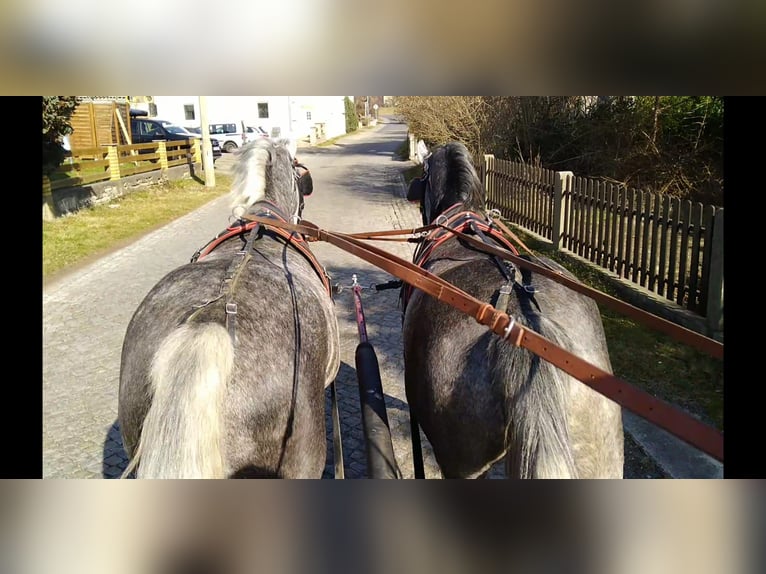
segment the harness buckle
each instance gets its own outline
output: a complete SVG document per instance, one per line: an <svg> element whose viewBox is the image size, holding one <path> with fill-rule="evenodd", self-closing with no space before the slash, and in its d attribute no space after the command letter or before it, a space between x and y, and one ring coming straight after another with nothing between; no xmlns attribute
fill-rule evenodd
<svg viewBox="0 0 766 574"><path fill-rule="evenodd" d="M237 304L235 303L227 303L225 309L226 314L229 315L236 315L237 313Z"/></svg>
<svg viewBox="0 0 766 574"><path fill-rule="evenodd" d="M498 219L501 217L501 213L499 209L495 208L493 208L487 212L487 219L490 225L490 226L494 224L494 219Z"/></svg>
<svg viewBox="0 0 766 574"><path fill-rule="evenodd" d="M504 330L502 338L507 341L515 324L515 318L511 317L510 316L510 321L509 323Z"/></svg>

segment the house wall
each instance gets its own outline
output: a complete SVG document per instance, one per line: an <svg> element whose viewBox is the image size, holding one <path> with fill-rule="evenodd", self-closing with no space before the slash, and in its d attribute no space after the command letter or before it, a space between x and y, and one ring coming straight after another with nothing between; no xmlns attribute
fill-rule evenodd
<svg viewBox="0 0 766 574"><path fill-rule="evenodd" d="M345 134L345 111L343 101L344 96L207 96L207 109L209 123L237 123L244 120L245 125L264 127L271 134L273 128L278 127L282 136L307 137L311 127L318 123L325 123L325 133L327 138ZM198 96L153 96L157 111L157 117L173 122L185 127L195 127L200 125L200 117ZM268 103L269 118L258 118L258 103ZM194 120L186 120L184 110L184 104L194 105ZM144 105L140 105L144 109L149 109Z"/></svg>

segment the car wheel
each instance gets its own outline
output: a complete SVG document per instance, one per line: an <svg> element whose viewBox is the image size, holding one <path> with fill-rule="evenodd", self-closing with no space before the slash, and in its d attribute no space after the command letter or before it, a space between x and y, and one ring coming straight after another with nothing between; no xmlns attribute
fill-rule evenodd
<svg viewBox="0 0 766 574"><path fill-rule="evenodd" d="M226 142L222 148L224 152L230 153L234 152L238 147L236 143L230 142Z"/></svg>

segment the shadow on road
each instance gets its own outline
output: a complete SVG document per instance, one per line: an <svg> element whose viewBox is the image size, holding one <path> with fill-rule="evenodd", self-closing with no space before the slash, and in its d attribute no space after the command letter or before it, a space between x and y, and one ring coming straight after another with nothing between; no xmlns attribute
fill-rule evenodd
<svg viewBox="0 0 766 574"><path fill-rule="evenodd" d="M127 465L128 460L128 456L124 449L118 423L116 419L108 431L104 441L102 465L102 477L106 479L120 478Z"/></svg>

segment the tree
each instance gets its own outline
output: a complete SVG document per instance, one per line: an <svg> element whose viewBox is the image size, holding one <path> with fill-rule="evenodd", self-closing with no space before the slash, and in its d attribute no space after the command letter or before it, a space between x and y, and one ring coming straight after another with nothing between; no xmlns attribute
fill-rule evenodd
<svg viewBox="0 0 766 574"><path fill-rule="evenodd" d="M345 96L344 101L346 121L346 134L358 130L358 118L356 113L354 104L348 96Z"/></svg>
<svg viewBox="0 0 766 574"><path fill-rule="evenodd" d="M394 105L408 124L410 131L430 145L456 141L463 142L477 159L487 152L501 158L563 171L569 170L586 177L600 177L620 182L626 186L654 191L723 208L723 98L715 96L396 96Z"/></svg>
<svg viewBox="0 0 766 574"><path fill-rule="evenodd" d="M73 132L70 122L71 117L78 104L75 96L43 96L42 101L42 120L43 174L48 175L62 163L66 154L62 144L62 137Z"/></svg>
<svg viewBox="0 0 766 574"><path fill-rule="evenodd" d="M413 133L430 145L442 144L451 141L460 141L465 144L471 153L477 157L484 149L483 141L485 137L489 110L486 104L486 97L480 96L396 96L395 103L397 110L405 119Z"/></svg>

